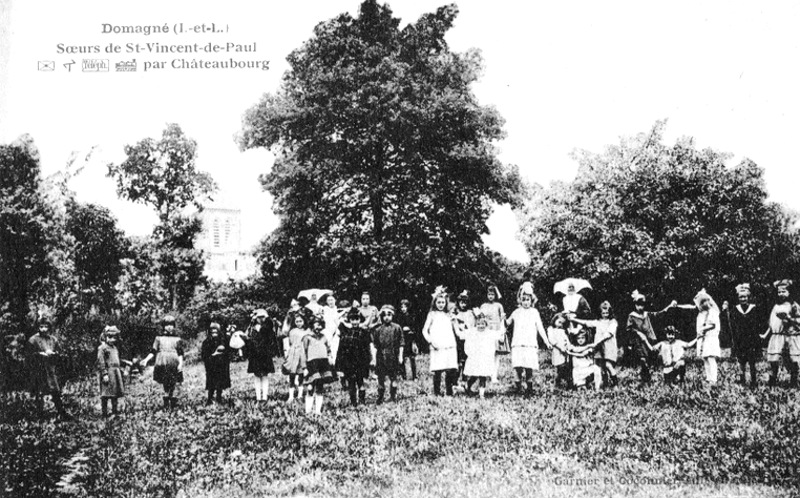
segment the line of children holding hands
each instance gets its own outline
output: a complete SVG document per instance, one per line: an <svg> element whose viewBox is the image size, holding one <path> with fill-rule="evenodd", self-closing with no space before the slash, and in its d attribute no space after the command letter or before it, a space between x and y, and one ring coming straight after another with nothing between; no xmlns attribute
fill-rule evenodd
<svg viewBox="0 0 800 498"><path fill-rule="evenodd" d="M600 319L590 320L569 312L556 314L546 332L536 307L532 285L523 285L517 295L519 307L507 318L499 301L500 293L494 285L487 288L487 302L471 310L467 291L457 296L455 309L450 310L448 293L441 286L433 293L430 311L421 332L430 345L430 362L434 394L441 394L441 382L444 377L446 394L451 395L460 374L467 379L466 390L470 395L476 382L483 398L488 380L497 378L499 356L510 353L519 391L524 381L530 393L533 383L532 372L539 369L538 339L551 349L557 387L616 386L617 326L610 303L600 304ZM706 380L711 384L717 383L717 359L720 355L719 332L724 319L732 334L733 354L741 364L741 384L749 364L752 384L756 384L755 364L760 357L760 341L769 337L767 356L771 368L770 385L775 385L783 351L788 348L791 383L796 386L800 360L800 305L790 300L791 280L775 281L778 300L770 314L766 333L757 333L762 316L749 301L749 284L736 286L739 303L732 311L726 301L721 310L704 290L696 294L693 305L679 305L674 301L661 312L645 312L646 297L637 291L632 294L634 309L627 318L626 330L637 337L631 349L639 365L642 383L650 381L649 352L660 355L665 383L677 383L685 378L685 350L696 344L699 357L703 359ZM416 375L414 332L408 301L402 301L396 320L394 307L388 304L380 309L370 305L368 293L363 293L361 306L338 312L338 354L333 355L324 317L299 310L290 314L294 326L283 334L289 339L282 371L290 377L289 401L302 397L306 389L306 412L321 411L325 386L341 372L353 405L366 402L365 382L374 364L378 379L378 403L384 401L388 376L390 399L396 400L398 375L405 378L404 361L409 358L414 379ZM118 348L119 331L114 325L104 328L97 357L99 390L103 415L118 413L118 399L124 395L125 368L142 367L155 357L154 380L164 386L164 408L176 407L175 391L182 381L185 344L175 329L175 318L165 315L151 353L140 362L121 361ZM274 373L273 359L279 352L274 328L265 310L256 310L246 334L249 361L248 372L253 374L257 400L267 400L269 374ZM229 342L217 323L212 323L200 353L205 366L208 402L222 402L222 391L230 387ZM680 341L675 327L665 327L666 340L657 343L652 320L672 308L697 309L697 338L688 342ZM32 374L36 383L35 395L51 394L60 413L64 414L53 363L42 361ZM46 318L28 344L41 358L57 354L57 340L49 332ZM514 326L510 343L506 327ZM595 329L592 342L587 329Z"/></svg>

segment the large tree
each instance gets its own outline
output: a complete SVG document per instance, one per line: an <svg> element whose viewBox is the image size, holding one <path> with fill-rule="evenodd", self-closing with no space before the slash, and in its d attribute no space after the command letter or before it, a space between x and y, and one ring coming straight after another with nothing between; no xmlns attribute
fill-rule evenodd
<svg viewBox="0 0 800 498"><path fill-rule="evenodd" d="M479 105L469 86L478 79L482 64L479 52L454 53L444 39L457 14L456 5L444 6L401 29L388 6L369 0L362 4L357 18L344 14L315 26L314 36L287 57L290 67L277 94L266 94L260 102L246 112L239 141L243 149L266 147L277 156L271 171L261 178L264 187L274 198L274 211L281 217L280 227L264 241L259 251L265 277L287 292L306 286L322 285L351 290L361 286L380 286L389 294L439 283L475 286L498 271L482 240L493 203L518 203L521 185L517 169L499 162L493 143L503 137L503 120L493 107Z"/></svg>
<svg viewBox="0 0 800 498"><path fill-rule="evenodd" d="M23 323L33 304L42 304L45 290L58 272L59 256L63 247L63 237L62 220L54 205L48 200L42 181L39 153L30 136L24 135L9 145L0 145L0 303L3 320L14 330Z"/></svg>
<svg viewBox="0 0 800 498"><path fill-rule="evenodd" d="M201 252L194 248L194 238L201 228L199 222L185 214L186 208L193 205L198 209L203 209L203 203L216 189L216 185L210 175L196 168L197 142L185 135L178 124L168 124L160 140L146 138L133 145L124 147L127 158L122 164L108 164L108 176L116 178L118 194L123 198L152 206L157 212L160 222L154 231L158 254L156 258L163 282L169 294L170 307L179 308L187 304L198 284L202 283L203 258Z"/></svg>
<svg viewBox="0 0 800 498"><path fill-rule="evenodd" d="M124 234L117 226L117 220L107 208L89 203L82 203L70 198L66 203L66 229L73 241L72 251L77 289L79 294L82 307L88 309L95 307L102 312L109 312L116 307L115 287L122 273L123 265L121 260L127 257L129 243Z"/></svg>
<svg viewBox="0 0 800 498"><path fill-rule="evenodd" d="M667 301L673 297L688 300L703 286L720 298L730 297L734 284L743 281L753 282L763 293L766 284L778 278L797 275L800 252L796 216L768 199L762 169L748 158L733 167L725 166L731 156L709 149L698 150L691 138L681 138L672 147L663 143L664 122L658 122L649 133L626 139L598 154L583 151L576 154L579 166L576 178L569 182L558 182L536 191L522 218L523 238L530 252L536 276L548 284L567 276L582 276L592 280L597 294L627 303L630 292L635 288Z"/></svg>

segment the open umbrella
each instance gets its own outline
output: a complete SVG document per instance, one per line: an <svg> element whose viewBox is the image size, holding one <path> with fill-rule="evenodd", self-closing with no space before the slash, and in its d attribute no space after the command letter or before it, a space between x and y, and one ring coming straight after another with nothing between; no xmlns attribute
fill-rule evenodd
<svg viewBox="0 0 800 498"><path fill-rule="evenodd" d="M555 284L553 289L553 293L560 293L566 295L568 294L568 289L570 286L574 286L575 291L578 292L584 289L592 289L591 285L588 281L584 279L572 278L568 278Z"/></svg>
<svg viewBox="0 0 800 498"><path fill-rule="evenodd" d="M328 294L332 293L333 291L325 289L312 288L300 291L297 297L298 299L301 297L306 297L310 301L314 300L315 301L327 293ZM313 300L312 296L316 296Z"/></svg>

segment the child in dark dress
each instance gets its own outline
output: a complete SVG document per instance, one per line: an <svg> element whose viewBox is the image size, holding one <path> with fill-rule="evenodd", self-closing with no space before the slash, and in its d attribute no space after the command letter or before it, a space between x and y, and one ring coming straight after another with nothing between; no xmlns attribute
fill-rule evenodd
<svg viewBox="0 0 800 498"><path fill-rule="evenodd" d="M395 322L400 326L404 334L403 363L401 370L401 375L403 379L407 378L405 366L405 360L408 360L411 370L411 380L416 380L417 376L416 356L418 353L418 347L416 343L416 333L417 327L410 313L410 301L403 299L400 303L400 308L395 318Z"/></svg>
<svg viewBox="0 0 800 498"><path fill-rule="evenodd" d="M253 382L257 401L267 401L269 390L269 375L275 371L273 359L278 353L278 345L274 322L270 319L266 310L260 308L254 312L249 326L245 335L247 339L248 373L253 374L254 378Z"/></svg>
<svg viewBox="0 0 800 498"><path fill-rule="evenodd" d="M363 381L369 376L371 355L370 346L371 342L370 331L359 326L362 318L358 308L354 307L347 314L347 321L339 324L340 341L336 364L336 370L343 373L347 381L351 403L354 407L360 402L365 404L366 396L366 388Z"/></svg>
<svg viewBox="0 0 800 498"><path fill-rule="evenodd" d="M50 333L51 321L48 317L41 317L39 323L39 332L31 337L28 341L29 351L28 359L30 368L31 393L35 398L40 411L44 411L44 402L43 395L50 395L60 418L66 419L70 418L63 406L61 395L61 389L56 370L56 362L61 352L60 343L57 338Z"/></svg>
<svg viewBox="0 0 800 498"><path fill-rule="evenodd" d="M382 404L385 393L385 380L388 376L390 383L390 400L395 402L397 393L396 376L403 367L403 358L404 340L402 328L393 321L395 309L392 305L383 305L380 311L381 324L372 331L372 341L376 350L376 370L378 378L378 393L377 404Z"/></svg>
<svg viewBox="0 0 800 498"><path fill-rule="evenodd" d="M722 308L723 312L721 317L723 322L730 334L732 345L732 354L738 361L741 369L740 384L745 385L747 365L749 365L752 388L757 385L756 363L761 359L761 342L760 331L766 318L760 307L750 302L750 284L744 283L736 286L736 290L739 304L730 310L727 301L723 302Z"/></svg>
<svg viewBox="0 0 800 498"><path fill-rule="evenodd" d="M220 326L217 322L212 322L209 327L208 337L203 342L201 348L201 358L205 366L206 376L206 389L208 392L207 404L211 404L216 397L216 403L222 403L222 391L231 387L230 370L230 359L227 341L225 336L220 333Z"/></svg>

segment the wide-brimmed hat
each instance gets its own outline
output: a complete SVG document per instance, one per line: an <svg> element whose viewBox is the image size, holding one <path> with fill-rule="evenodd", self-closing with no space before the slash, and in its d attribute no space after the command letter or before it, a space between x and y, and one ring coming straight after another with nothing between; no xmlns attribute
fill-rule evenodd
<svg viewBox="0 0 800 498"><path fill-rule="evenodd" d="M395 314L395 309L393 305L389 304L386 304L381 307L380 312L381 315L388 313Z"/></svg>
<svg viewBox="0 0 800 498"><path fill-rule="evenodd" d="M268 317L268 313L265 309L261 308L254 310L253 314L253 318L266 318Z"/></svg>
<svg viewBox="0 0 800 498"><path fill-rule="evenodd" d="M750 284L748 283L741 283L735 287L736 292L738 296L750 296L751 294Z"/></svg>
<svg viewBox="0 0 800 498"><path fill-rule="evenodd" d="M175 325L176 321L175 317L171 315L166 315L162 317L161 322L162 325Z"/></svg>

